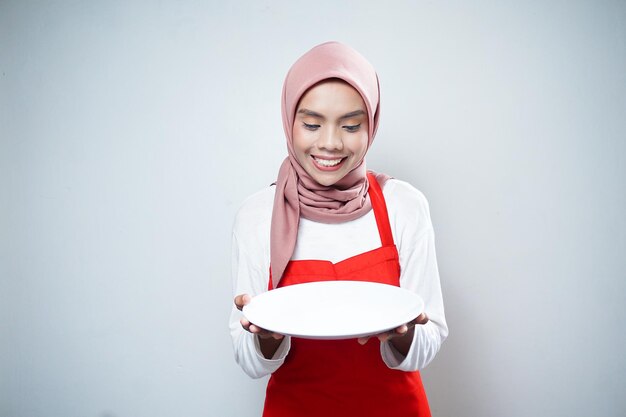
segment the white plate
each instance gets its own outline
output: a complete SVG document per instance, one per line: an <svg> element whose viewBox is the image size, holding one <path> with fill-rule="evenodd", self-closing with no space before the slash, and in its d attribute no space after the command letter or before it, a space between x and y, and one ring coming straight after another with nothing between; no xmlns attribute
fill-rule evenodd
<svg viewBox="0 0 626 417"><path fill-rule="evenodd" d="M262 328L282 334L314 339L342 339L360 337L379 333L392 329L410 321L423 312L424 304L422 300L417 294L395 286L370 282L354 281L322 281L284 287L269 291L252 298L251 302L243 308L243 313L249 321Z"/></svg>

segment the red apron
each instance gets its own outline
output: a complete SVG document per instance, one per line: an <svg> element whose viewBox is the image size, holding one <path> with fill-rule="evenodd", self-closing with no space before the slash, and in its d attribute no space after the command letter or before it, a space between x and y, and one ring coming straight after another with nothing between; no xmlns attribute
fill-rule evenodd
<svg viewBox="0 0 626 417"><path fill-rule="evenodd" d="M355 339L343 340L311 340L292 337L291 348L283 364L270 378L267 388L263 417L387 417L430 417L430 411L419 372L405 372L388 368L381 358L379 341L375 337L362 346ZM328 261L316 260L290 260L278 287L315 281L336 280L358 280L376 282L399 286L400 268L398 254L390 228L387 210L381 188L373 176L368 173L370 197L382 243L381 247L349 258L334 264Z"/></svg>

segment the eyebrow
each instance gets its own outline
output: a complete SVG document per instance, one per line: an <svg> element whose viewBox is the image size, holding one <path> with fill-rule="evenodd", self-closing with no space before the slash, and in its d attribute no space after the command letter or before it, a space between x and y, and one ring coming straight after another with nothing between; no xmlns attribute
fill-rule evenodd
<svg viewBox="0 0 626 417"><path fill-rule="evenodd" d="M322 119L325 119L325 117L319 113L303 108L299 110L298 111L297 113Z"/></svg>
<svg viewBox="0 0 626 417"><path fill-rule="evenodd" d="M322 119L326 118L321 114L311 110L305 108L301 108L297 113ZM340 120L347 119L365 114L365 111L361 110L358 110L347 113L339 118Z"/></svg>

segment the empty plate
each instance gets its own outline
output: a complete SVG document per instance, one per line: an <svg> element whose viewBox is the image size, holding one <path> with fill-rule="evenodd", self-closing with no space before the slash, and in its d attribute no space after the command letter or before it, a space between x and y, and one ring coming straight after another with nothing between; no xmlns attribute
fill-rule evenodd
<svg viewBox="0 0 626 417"><path fill-rule="evenodd" d="M316 339L345 339L372 335L393 329L416 318L423 312L424 302L416 293L391 285L359 281L321 281L284 287L269 291L252 298L250 303L243 308L243 313L249 321L262 328L285 335Z"/></svg>

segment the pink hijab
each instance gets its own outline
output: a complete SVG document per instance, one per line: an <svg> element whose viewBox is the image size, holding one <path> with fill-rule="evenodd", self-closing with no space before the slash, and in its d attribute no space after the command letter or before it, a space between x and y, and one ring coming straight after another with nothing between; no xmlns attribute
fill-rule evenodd
<svg viewBox="0 0 626 417"><path fill-rule="evenodd" d="M338 78L348 83L359 92L367 108L369 132L368 150L372 142L378 127L379 109L379 87L377 74L369 62L355 50L338 42L327 42L313 48L297 60L287 74L282 91L282 119L287 141L288 156L281 165L278 175L272 217L270 240L272 284L276 288L293 253L295 247L300 216L314 221L328 223L340 223L356 219L367 213L371 208L370 200L367 196L368 184L364 160L336 184L329 186L322 186L309 176L294 155L292 132L295 114L300 99L308 89L321 81L332 78ZM376 175L382 186L388 177L384 175Z"/></svg>

